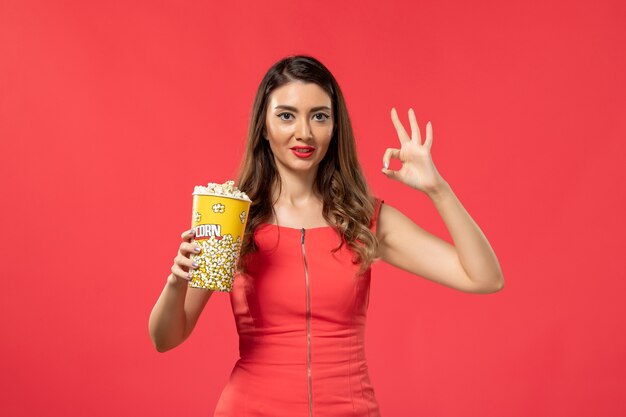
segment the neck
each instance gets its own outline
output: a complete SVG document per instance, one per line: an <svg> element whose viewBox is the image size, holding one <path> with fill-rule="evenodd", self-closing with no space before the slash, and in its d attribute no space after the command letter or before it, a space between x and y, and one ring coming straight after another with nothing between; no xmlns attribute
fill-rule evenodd
<svg viewBox="0 0 626 417"><path fill-rule="evenodd" d="M297 172L279 169L279 175L282 185L279 196L278 184L274 188L272 201L279 202L293 206L299 206L306 205L319 198L314 191L314 184L317 170L304 172Z"/></svg>

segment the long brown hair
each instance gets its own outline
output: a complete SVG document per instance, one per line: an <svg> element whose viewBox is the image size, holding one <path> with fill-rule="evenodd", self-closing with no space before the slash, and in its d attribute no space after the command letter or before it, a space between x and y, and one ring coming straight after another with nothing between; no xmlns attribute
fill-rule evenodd
<svg viewBox="0 0 626 417"><path fill-rule="evenodd" d="M323 200L323 218L333 227L342 238L340 243L332 252L338 251L345 243L357 256L353 258L353 263L361 263L357 274L364 273L374 260L378 249L378 240L369 228L374 211L374 200L358 162L354 136L344 97L334 77L323 64L311 56L297 55L286 57L274 64L265 75L260 84L253 103L247 138L246 148L237 179L238 188L248 195L252 201L237 268L241 273L246 271L245 256L257 251L253 236L257 226L271 219L274 209L271 199L273 186L281 187L281 182L268 141L264 140L267 102L269 96L274 89L293 81L318 84L331 97L334 123L334 129L327 153L319 165L313 189Z"/></svg>

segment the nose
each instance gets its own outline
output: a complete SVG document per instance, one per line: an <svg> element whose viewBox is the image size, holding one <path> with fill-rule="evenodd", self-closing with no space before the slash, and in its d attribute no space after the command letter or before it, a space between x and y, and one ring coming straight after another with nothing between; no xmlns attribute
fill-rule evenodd
<svg viewBox="0 0 626 417"><path fill-rule="evenodd" d="M304 120L300 119L296 124L295 129L295 134L297 139L310 139L312 136L312 134L310 126L308 120L304 119Z"/></svg>

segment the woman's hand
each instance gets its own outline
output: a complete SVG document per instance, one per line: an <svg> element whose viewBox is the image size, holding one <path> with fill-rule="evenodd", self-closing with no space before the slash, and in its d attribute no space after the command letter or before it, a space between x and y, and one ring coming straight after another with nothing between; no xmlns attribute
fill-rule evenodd
<svg viewBox="0 0 626 417"><path fill-rule="evenodd" d="M191 229L192 230L186 230L181 236L182 241L179 247L178 255L174 259L174 263L171 269L172 275L176 278L178 282L185 282L180 280L191 281L191 270L196 269L198 266L190 259L191 254L199 254L201 249L199 245L191 243L193 239L195 230Z"/></svg>
<svg viewBox="0 0 626 417"><path fill-rule="evenodd" d="M413 188L421 191L429 195L433 194L445 186L446 182L438 172L433 163L430 151L433 139L432 126L430 122L426 125L426 139L423 145L421 143L421 137L413 109L409 109L409 119L411 127L411 136L408 135L399 119L395 108L391 109L391 117L398 134L401 145L401 149L391 148L387 148L384 154L383 161L384 167L381 171L390 178L397 180ZM399 159L402 163L402 167L396 171L388 169L391 158Z"/></svg>

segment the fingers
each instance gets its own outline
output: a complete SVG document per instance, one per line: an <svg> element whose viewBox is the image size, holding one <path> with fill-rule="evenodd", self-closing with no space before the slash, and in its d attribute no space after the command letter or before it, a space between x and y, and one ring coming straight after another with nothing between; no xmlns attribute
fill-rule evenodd
<svg viewBox="0 0 626 417"><path fill-rule="evenodd" d="M185 256L179 252L179 254L175 257L174 262L174 264L179 266L182 270L188 271L190 269L196 269L197 265L191 257Z"/></svg>
<svg viewBox="0 0 626 417"><path fill-rule="evenodd" d="M432 146L433 136L433 131L431 122L429 121L426 126L426 139L424 144L429 150Z"/></svg>
<svg viewBox="0 0 626 417"><path fill-rule="evenodd" d="M191 273L188 272L182 269L178 264L174 264L171 268L172 275L176 276L175 277L189 281L191 280Z"/></svg>
<svg viewBox="0 0 626 417"><path fill-rule="evenodd" d="M411 135L411 139L421 145L421 136L417 121L415 115L414 111L411 107L409 110L409 118L411 129L412 134Z"/></svg>
<svg viewBox="0 0 626 417"><path fill-rule="evenodd" d="M384 168L381 170L384 174L393 179L397 179L397 171L389 170L390 159L393 158L400 159L400 150L392 148L387 148L384 154L383 158L383 162Z"/></svg>
<svg viewBox="0 0 626 417"><path fill-rule="evenodd" d="M382 171L386 176L392 179L397 180L398 180L398 171L391 170L384 168L383 167Z"/></svg>
<svg viewBox="0 0 626 417"><path fill-rule="evenodd" d="M181 243L181 249L177 255L174 259L174 263L171 268L171 272L176 276L180 278L190 280L191 276L190 272L198 267L197 263L187 255L191 251L187 250L187 246L191 247L194 245L187 243ZM190 250L194 253L198 253L192 250ZM185 245L185 249L183 249L183 245Z"/></svg>
<svg viewBox="0 0 626 417"><path fill-rule="evenodd" d="M383 165L387 170L389 167L390 163L390 159L393 158L400 159L400 151L399 149L391 148L387 148L384 154L383 159Z"/></svg>
<svg viewBox="0 0 626 417"><path fill-rule="evenodd" d="M407 133L399 119L395 108L392 108L391 112L391 116L392 120L397 132L399 139L401 143L409 142L410 138Z"/></svg>
<svg viewBox="0 0 626 417"><path fill-rule="evenodd" d="M197 244L192 242L194 229L188 230L182 233L181 237L183 241L180 245L178 253L174 260L173 266L171 267L171 271L174 276L182 279L189 280L191 279L191 271L197 268L198 266L191 257L192 254L199 254L201 251L201 247Z"/></svg>
<svg viewBox="0 0 626 417"><path fill-rule="evenodd" d="M201 250L201 246L195 243L186 242L182 242L180 245L179 249L179 253L184 256L189 257L190 254L199 254Z"/></svg>
<svg viewBox="0 0 626 417"><path fill-rule="evenodd" d="M410 138L399 119L395 108L392 108L391 113L391 117L399 137L401 143L404 143L408 141L416 141L418 145L422 145L421 135L414 111L411 107L408 112L411 129L411 136ZM432 146L433 135L431 122L429 121L426 126L426 139L423 145L430 149Z"/></svg>
<svg viewBox="0 0 626 417"><path fill-rule="evenodd" d="M194 228L184 231L181 235L181 239L184 241L191 242L195 234L195 230Z"/></svg>

